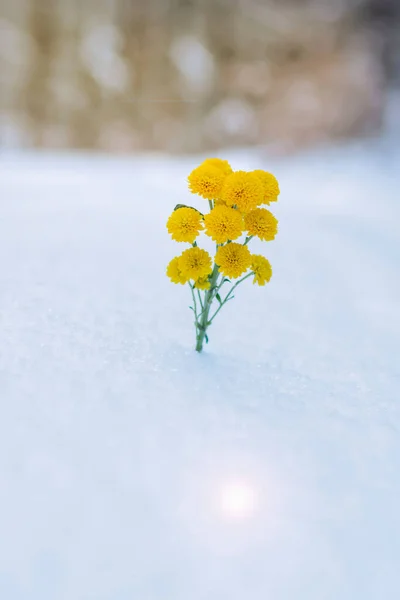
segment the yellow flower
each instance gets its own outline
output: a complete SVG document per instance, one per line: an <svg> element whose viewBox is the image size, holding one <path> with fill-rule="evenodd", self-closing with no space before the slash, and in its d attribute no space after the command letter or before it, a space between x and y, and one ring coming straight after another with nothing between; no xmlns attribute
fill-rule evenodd
<svg viewBox="0 0 400 600"><path fill-rule="evenodd" d="M259 177L253 173L249 173L242 171L237 171L228 176L225 180L221 196L228 206L237 206L240 211L247 212L255 208L263 202L264 194L264 189Z"/></svg>
<svg viewBox="0 0 400 600"><path fill-rule="evenodd" d="M178 208L172 213L167 222L167 228L172 237L176 241L193 243L202 228L202 217L200 213L194 209L189 207L185 207L183 208Z"/></svg>
<svg viewBox="0 0 400 600"><path fill-rule="evenodd" d="M251 255L248 247L238 243L233 242L218 248L215 259L216 264L220 267L220 271L224 276L229 277L236 278L243 274L248 268L251 262Z"/></svg>
<svg viewBox="0 0 400 600"><path fill-rule="evenodd" d="M245 227L249 234L253 236L256 236L262 240L269 241L273 240L278 230L278 221L272 213L266 209L262 208L256 208L245 215L244 218Z"/></svg>
<svg viewBox="0 0 400 600"><path fill-rule="evenodd" d="M223 159L217 158L208 158L201 164L206 165L211 165L218 168L226 175L230 175L233 171L228 161Z"/></svg>
<svg viewBox="0 0 400 600"><path fill-rule="evenodd" d="M192 247L183 252L180 258L179 267L184 277L195 280L208 276L211 272L212 266L211 258L208 252L198 247Z"/></svg>
<svg viewBox="0 0 400 600"><path fill-rule="evenodd" d="M224 181L226 177L225 173L218 167L213 164L210 164L205 161L205 162L191 172L188 178L189 188L192 193L197 194L206 199L212 200L220 195Z"/></svg>
<svg viewBox="0 0 400 600"><path fill-rule="evenodd" d="M268 260L264 256L260 255L251 255L251 265L250 267L254 274L253 284L257 283L258 285L263 286L268 282L269 282L272 276L272 269L270 264Z"/></svg>
<svg viewBox="0 0 400 600"><path fill-rule="evenodd" d="M219 244L236 239L242 234L243 226L242 215L235 209L222 205L216 205L204 218L206 234Z"/></svg>
<svg viewBox="0 0 400 600"><path fill-rule="evenodd" d="M263 186L264 199L262 203L269 205L271 201L272 202L278 200L278 195L280 194L280 190L278 182L274 175L266 171L260 170L256 170L252 172L260 179Z"/></svg>
<svg viewBox="0 0 400 600"><path fill-rule="evenodd" d="M204 277L198 278L196 282L195 280L194 287L201 290L208 290L210 287L210 282L208 278L208 276Z"/></svg>
<svg viewBox="0 0 400 600"><path fill-rule="evenodd" d="M184 284L188 282L189 278L183 276L180 266L181 257L174 257L170 262L167 267L166 273L173 283L178 284Z"/></svg>

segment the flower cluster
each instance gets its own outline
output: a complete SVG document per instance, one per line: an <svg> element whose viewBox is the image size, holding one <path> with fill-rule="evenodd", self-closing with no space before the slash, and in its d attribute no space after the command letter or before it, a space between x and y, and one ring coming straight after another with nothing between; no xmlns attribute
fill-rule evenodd
<svg viewBox="0 0 400 600"><path fill-rule="evenodd" d="M273 240L278 232L278 221L270 211L262 206L277 201L280 192L278 182L273 174L263 170L245 171L233 171L228 161L218 158L209 158L191 172L188 178L188 183L190 191L208 201L208 211L201 210L178 204L167 222L167 228L173 240L190 244L180 255L172 259L167 267L167 275L174 284L189 284L192 294L196 331L196 350L201 351L204 339L208 341L207 330L216 315L225 303L231 299L233 290L243 281L249 277L253 276L253 283L263 286L271 280L272 270L270 263L264 256L250 253L248 245L253 236L265 242ZM214 258L197 244L198 237L202 232L216 243L216 250ZM233 285L223 300L219 292L223 285L228 282ZM214 315L210 316L212 303L214 299L219 303Z"/></svg>

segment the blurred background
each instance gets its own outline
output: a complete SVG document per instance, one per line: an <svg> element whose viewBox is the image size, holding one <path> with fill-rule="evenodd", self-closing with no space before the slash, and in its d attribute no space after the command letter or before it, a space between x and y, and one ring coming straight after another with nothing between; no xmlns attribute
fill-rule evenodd
<svg viewBox="0 0 400 600"><path fill-rule="evenodd" d="M158 151L173 153L200 152L235 146L264 145L274 154L285 154L339 139L377 135L382 128L389 90L397 88L400 78L400 1L390 0L0 0L0 148L81 149L115 153Z"/></svg>

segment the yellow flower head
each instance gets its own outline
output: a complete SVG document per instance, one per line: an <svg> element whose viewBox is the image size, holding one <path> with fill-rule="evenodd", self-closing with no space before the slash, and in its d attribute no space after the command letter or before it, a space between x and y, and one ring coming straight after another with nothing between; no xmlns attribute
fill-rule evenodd
<svg viewBox="0 0 400 600"><path fill-rule="evenodd" d="M233 171L228 161L223 159L217 158L208 158L201 164L206 165L211 165L218 168L226 175L230 175Z"/></svg>
<svg viewBox="0 0 400 600"><path fill-rule="evenodd" d="M208 276L204 277L202 277L195 281L194 287L201 290L208 290L210 287L210 282L208 278Z"/></svg>
<svg viewBox="0 0 400 600"><path fill-rule="evenodd" d="M211 200L216 198L220 195L226 175L222 169L206 161L191 172L188 178L189 188L192 193L202 196L203 198Z"/></svg>
<svg viewBox="0 0 400 600"><path fill-rule="evenodd" d="M174 257L170 262L167 267L166 273L173 283L178 284L183 284L187 283L189 279L183 275L180 267L180 263L181 257Z"/></svg>
<svg viewBox="0 0 400 600"><path fill-rule="evenodd" d="M189 207L177 208L173 213L172 213L167 222L167 228L172 237L176 241L193 243L202 228L202 217L200 213L194 209Z"/></svg>
<svg viewBox="0 0 400 600"><path fill-rule="evenodd" d="M280 194L280 190L278 182L274 175L266 171L260 170L256 170L252 172L260 179L263 186L263 191L264 195L263 202L268 205L272 202L278 200L278 195Z"/></svg>
<svg viewBox="0 0 400 600"><path fill-rule="evenodd" d="M243 228L243 224L242 215L236 210L225 205L216 205L204 218L206 234L219 244L236 239L242 234Z"/></svg>
<svg viewBox="0 0 400 600"><path fill-rule="evenodd" d="M183 252L180 258L179 267L183 275L188 280L190 279L197 280L210 274L212 269L212 263L211 258L208 252L198 247L192 247Z"/></svg>
<svg viewBox="0 0 400 600"><path fill-rule="evenodd" d="M253 284L257 283L258 285L263 286L268 282L269 282L272 276L272 269L270 264L268 260L264 256L260 255L251 255L251 265L250 267L254 274Z"/></svg>
<svg viewBox="0 0 400 600"><path fill-rule="evenodd" d="M251 236L255 236L265 241L270 241L274 239L278 229L278 221L272 213L266 209L262 208L256 208L245 215L244 218L245 228Z"/></svg>
<svg viewBox="0 0 400 600"><path fill-rule="evenodd" d="M255 208L263 202L264 194L264 189L259 177L253 173L249 173L242 171L237 171L227 177L223 187L221 196L228 206L237 206L240 211L247 212Z"/></svg>
<svg viewBox="0 0 400 600"><path fill-rule="evenodd" d="M243 274L248 268L251 262L251 255L248 247L238 243L233 242L218 248L215 259L216 264L219 266L222 274L227 277L236 278Z"/></svg>

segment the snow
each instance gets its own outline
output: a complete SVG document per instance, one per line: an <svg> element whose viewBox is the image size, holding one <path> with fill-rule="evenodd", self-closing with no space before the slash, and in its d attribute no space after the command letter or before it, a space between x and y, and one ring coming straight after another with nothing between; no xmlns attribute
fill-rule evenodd
<svg viewBox="0 0 400 600"><path fill-rule="evenodd" d="M270 161L261 149L224 153L236 169L270 168L280 179L282 194L275 211L281 223L278 239L262 247L273 265L274 277L266 289L244 284L214 322L205 354L195 354L189 290L171 284L164 274L166 264L181 247L169 239L164 224L175 203L191 201L184 179L200 158L136 157L130 159L20 153L3 155L0 167L0 598L7 600L295 600L398 600L400 548L400 428L398 351L400 340L398 264L400 257L398 183L399 144L390 138L325 149L291 159Z"/></svg>

